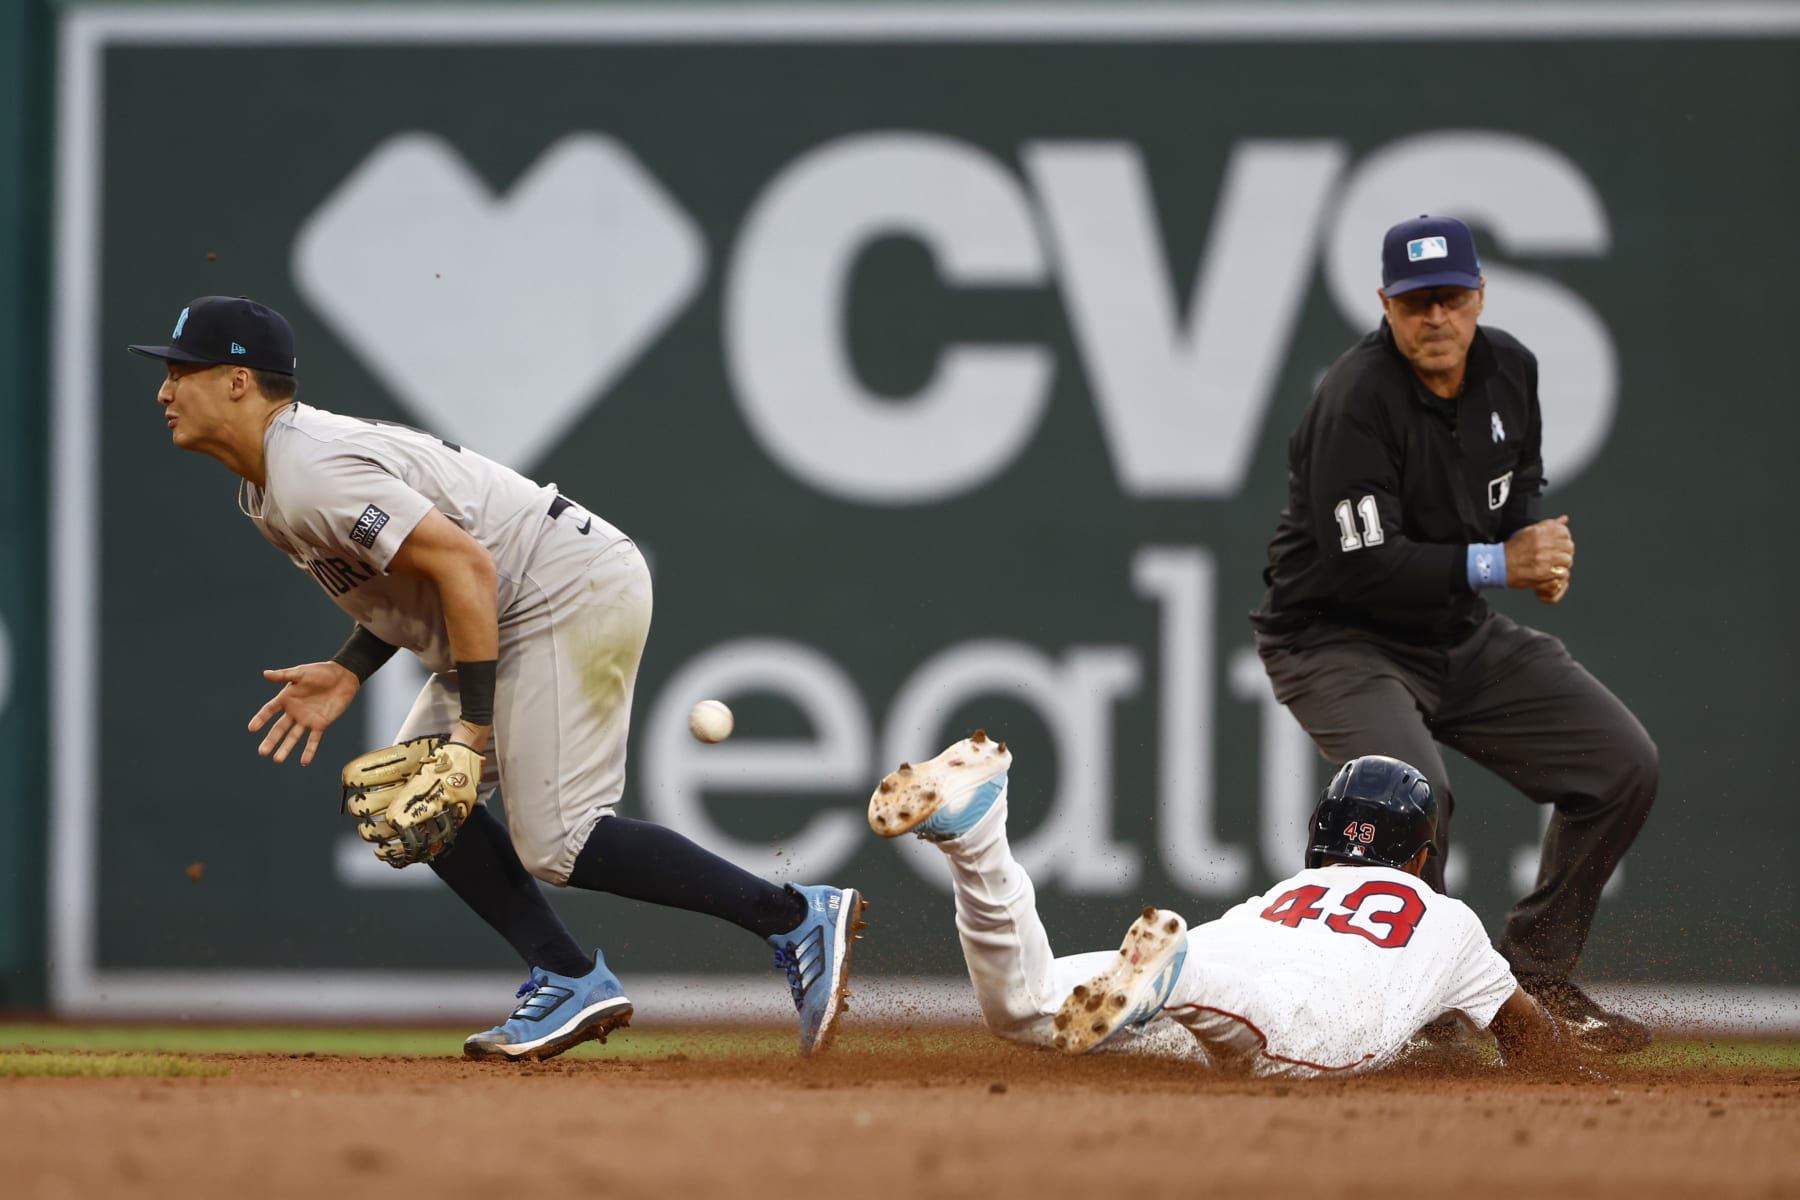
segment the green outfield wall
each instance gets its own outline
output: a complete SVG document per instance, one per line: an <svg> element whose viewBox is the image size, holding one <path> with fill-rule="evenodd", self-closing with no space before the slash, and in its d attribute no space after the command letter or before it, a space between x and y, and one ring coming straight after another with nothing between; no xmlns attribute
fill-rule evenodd
<svg viewBox="0 0 1800 1200"><path fill-rule="evenodd" d="M47 412L44 369L48 211L49 83L50 12L47 6L28 1L0 6L0 347L0 557L0 1009L41 1007L45 994L45 911L47 820L43 693L46 584L44 542Z"/></svg>
<svg viewBox="0 0 1800 1200"><path fill-rule="evenodd" d="M0 316L45 347L41 378L8 374L4 613L11 647L1 858L26 919L0 926L0 966L31 987L43 787L49 786L48 989L65 1012L369 1013L398 985L447 1010L499 1005L510 953L422 870L378 865L338 814L333 762L389 739L420 680L407 661L383 669L307 770L258 760L244 723L267 696L260 669L328 656L345 627L326 594L261 541L216 463L172 450L154 409L155 369L121 347L163 335L194 294L252 293L289 314L299 334L303 402L426 427L557 485L640 540L656 572L657 618L639 684L625 812L674 825L759 873L858 884L875 902L858 969L873 981L961 974L945 879L931 849L870 838L861 809L882 772L981 725L1014 746L1013 828L1060 949L1107 946L1146 901L1205 919L1297 866L1301 823L1328 771L1263 681L1246 618L1284 491L1283 445L1321 371L1374 320L1381 229L1417 211L1455 211L1477 227L1489 273L1488 322L1518 334L1541 356L1551 511L1570 513L1580 553L1575 590L1554 610L1508 594L1498 607L1554 633L1636 711L1662 748L1664 794L1597 921L1586 976L1643 986L1752 989L1771 1012L1800 996L1793 777L1788 458L1800 435L1785 356L1787 280L1800 272L1789 204L1800 178L1800 10L1788 5L1538 8L1303 6L790 8L66 8L57 32L55 224L34 228L30 170L0 196L25 264ZM594 895L558 894L558 907L627 979L655 980L657 996L782 999L760 945L699 918ZM1498 780L1454 759L1458 845L1450 876L1493 929L1533 876L1541 815ZM688 738L685 711L710 695L738 710L737 736L715 747ZM47 322L27 250L55 232Z"/></svg>

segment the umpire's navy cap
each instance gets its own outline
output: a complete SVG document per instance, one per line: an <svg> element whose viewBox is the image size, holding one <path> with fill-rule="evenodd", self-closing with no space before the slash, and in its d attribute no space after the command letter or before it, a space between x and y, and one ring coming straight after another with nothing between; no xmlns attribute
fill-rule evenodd
<svg viewBox="0 0 1800 1200"><path fill-rule="evenodd" d="M1473 236L1467 225L1455 218L1422 216L1394 225L1385 234L1382 253L1382 281L1384 293L1389 296L1424 288L1453 286L1474 289L1482 286L1481 267Z"/></svg>
<svg viewBox="0 0 1800 1200"><path fill-rule="evenodd" d="M166 361L209 364L228 363L258 370L295 375L297 366L294 332L286 319L275 310L245 297L202 296L183 308L167 345L140 344L127 346L131 352Z"/></svg>

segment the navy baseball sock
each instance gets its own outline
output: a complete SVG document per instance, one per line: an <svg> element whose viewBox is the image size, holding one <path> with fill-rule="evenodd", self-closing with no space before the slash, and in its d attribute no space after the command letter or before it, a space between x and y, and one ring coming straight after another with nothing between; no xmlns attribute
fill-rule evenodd
<svg viewBox="0 0 1800 1200"><path fill-rule="evenodd" d="M723 918L765 939L793 929L806 917L807 905L800 895L756 876L701 847L675 831L652 823L617 816L600 819L577 858L569 879L569 885Z"/></svg>
<svg viewBox="0 0 1800 1200"><path fill-rule="evenodd" d="M506 829L484 804L477 804L462 826L452 847L429 865L469 907L505 938L528 966L536 966L560 975L580 977L593 969L593 957L584 951L550 906L539 885L520 862Z"/></svg>

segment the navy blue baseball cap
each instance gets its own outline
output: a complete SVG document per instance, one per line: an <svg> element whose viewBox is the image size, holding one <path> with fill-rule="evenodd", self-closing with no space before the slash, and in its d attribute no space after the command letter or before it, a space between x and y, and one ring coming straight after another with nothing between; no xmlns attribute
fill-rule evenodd
<svg viewBox="0 0 1800 1200"><path fill-rule="evenodd" d="M273 309L244 297L202 296L182 309L167 345L128 345L130 352L161 360L187 363L243 365L251 369L293 375L297 368L294 332L285 318Z"/></svg>
<svg viewBox="0 0 1800 1200"><path fill-rule="evenodd" d="M1418 289L1450 286L1476 289L1482 286L1481 267L1473 236L1467 225L1455 218L1422 216L1394 225L1385 233L1382 252L1382 284L1385 295L1392 296Z"/></svg>

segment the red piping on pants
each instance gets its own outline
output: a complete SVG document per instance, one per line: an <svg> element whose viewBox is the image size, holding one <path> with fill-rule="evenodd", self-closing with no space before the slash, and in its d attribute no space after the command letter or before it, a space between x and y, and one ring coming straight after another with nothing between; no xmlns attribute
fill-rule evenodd
<svg viewBox="0 0 1800 1200"><path fill-rule="evenodd" d="M1366 1054L1356 1062L1339 1066L1330 1066L1272 1054L1268 1049L1268 1039L1256 1024L1244 1016L1212 1006L1196 1004L1187 1004L1167 1007L1162 1011L1169 1012L1184 1009L1216 1013L1241 1022L1262 1042L1262 1055L1275 1061L1303 1066L1322 1071L1340 1071L1351 1070L1374 1057L1372 1053Z"/></svg>

